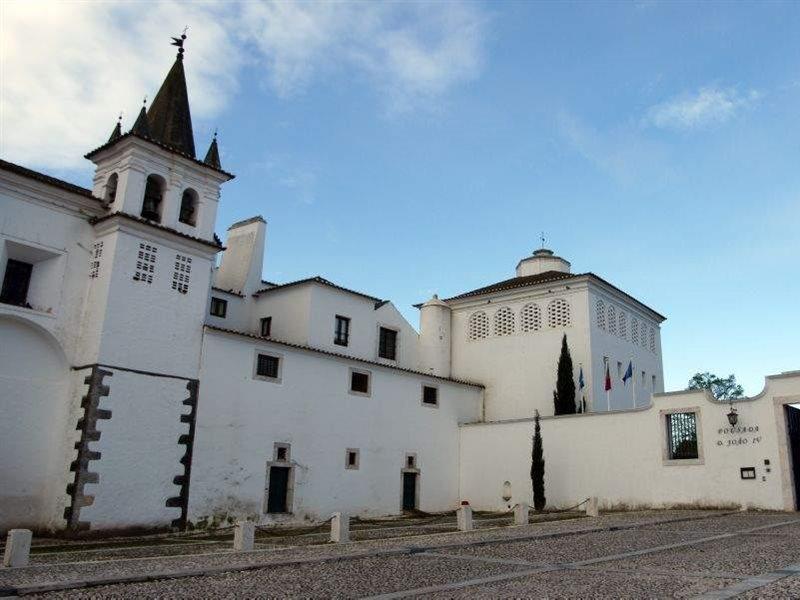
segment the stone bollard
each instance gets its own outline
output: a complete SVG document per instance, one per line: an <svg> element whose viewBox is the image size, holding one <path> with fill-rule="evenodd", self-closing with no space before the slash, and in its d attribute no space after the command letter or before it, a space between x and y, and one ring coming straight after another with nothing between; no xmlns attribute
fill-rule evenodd
<svg viewBox="0 0 800 600"><path fill-rule="evenodd" d="M590 497L587 502L585 511L587 517L599 517L598 497Z"/></svg>
<svg viewBox="0 0 800 600"><path fill-rule="evenodd" d="M457 511L457 526L460 531L471 531L473 527L472 510L470 506L466 505L462 505Z"/></svg>
<svg viewBox="0 0 800 600"><path fill-rule="evenodd" d="M28 564L32 535L32 531L25 529L13 529L8 531L3 562L4 567L22 567Z"/></svg>
<svg viewBox="0 0 800 600"><path fill-rule="evenodd" d="M529 522L529 513L530 507L525 503L518 503L514 508L514 525L527 525Z"/></svg>
<svg viewBox="0 0 800 600"><path fill-rule="evenodd" d="M336 512L338 513L333 513L331 525L330 541L336 543L345 543L349 542L349 516L344 513Z"/></svg>
<svg viewBox="0 0 800 600"><path fill-rule="evenodd" d="M254 548L255 523L247 521L238 521L235 526L233 547L235 551L252 551Z"/></svg>

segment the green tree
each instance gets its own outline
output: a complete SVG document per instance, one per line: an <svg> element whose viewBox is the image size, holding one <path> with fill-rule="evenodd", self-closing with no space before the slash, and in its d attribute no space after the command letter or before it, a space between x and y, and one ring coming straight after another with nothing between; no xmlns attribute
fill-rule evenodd
<svg viewBox="0 0 800 600"><path fill-rule="evenodd" d="M535 424L532 447L531 464L531 469L530 473L532 482L533 496L533 506L536 511L542 511L546 504L544 479L545 467L545 462L543 456L543 449L540 425L540 417L537 409L534 420Z"/></svg>
<svg viewBox="0 0 800 600"><path fill-rule="evenodd" d="M726 401L743 397L743 389L741 385L737 384L735 376L732 374L725 378L722 378L708 372L701 373L697 372L690 380L688 384L688 389L706 389L710 390L714 397L720 401Z"/></svg>
<svg viewBox="0 0 800 600"><path fill-rule="evenodd" d="M558 415L567 414L574 414L577 410L575 399L575 385L573 371L573 365L567 342L566 334L564 334L562 341L561 350L558 362L556 388L554 392L554 414Z"/></svg>

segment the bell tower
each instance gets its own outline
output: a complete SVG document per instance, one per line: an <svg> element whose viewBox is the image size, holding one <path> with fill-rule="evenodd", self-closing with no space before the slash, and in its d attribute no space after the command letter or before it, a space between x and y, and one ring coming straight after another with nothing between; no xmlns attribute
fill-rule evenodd
<svg viewBox="0 0 800 600"><path fill-rule="evenodd" d="M197 159L184 68L184 34L172 42L178 47L178 55L149 108L142 107L132 127L126 133L118 121L106 143L85 155L95 163L94 194L104 200L108 212L91 220L96 237L90 252L92 271L86 291L79 335L74 414L80 436L68 470L72 472L64 518L70 528L102 527L108 524L136 526L181 526L186 518L204 319L215 259L222 246L214 231L221 185L234 177L221 168L216 133L204 160ZM138 466L148 464L146 472Z"/></svg>

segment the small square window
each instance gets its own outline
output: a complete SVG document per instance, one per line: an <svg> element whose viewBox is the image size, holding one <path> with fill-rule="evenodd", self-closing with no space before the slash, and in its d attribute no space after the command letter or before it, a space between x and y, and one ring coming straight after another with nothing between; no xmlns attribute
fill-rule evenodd
<svg viewBox="0 0 800 600"><path fill-rule="evenodd" d="M260 335L263 337L271 337L271 329L272 317L265 317L260 319Z"/></svg>
<svg viewBox="0 0 800 600"><path fill-rule="evenodd" d="M348 347L349 341L350 319L347 317L336 315L335 320L335 325L334 344Z"/></svg>
<svg viewBox="0 0 800 600"><path fill-rule="evenodd" d="M740 475L741 479L756 479L756 471L754 467L741 467L740 470Z"/></svg>
<svg viewBox="0 0 800 600"><path fill-rule="evenodd" d="M413 454L407 454L406 457L406 468L415 468L416 464L416 456Z"/></svg>
<svg viewBox="0 0 800 600"><path fill-rule="evenodd" d="M280 357L274 355L258 353L256 360L256 368L255 372L256 378L260 378L279 381L280 375Z"/></svg>
<svg viewBox="0 0 800 600"><path fill-rule="evenodd" d="M398 331L383 327L379 327L379 357L390 360L396 360L397 340Z"/></svg>
<svg viewBox="0 0 800 600"><path fill-rule="evenodd" d="M666 415L667 440L668 444L668 456L670 460L675 460L698 459L698 447L697 436L696 413L692 412L684 412L682 413L672 413Z"/></svg>
<svg viewBox="0 0 800 600"><path fill-rule="evenodd" d="M368 395L370 392L370 374L367 372L352 370L351 371L350 391L355 393Z"/></svg>
<svg viewBox="0 0 800 600"><path fill-rule="evenodd" d="M423 385L422 392L422 404L430 406L438 406L438 388L433 386Z"/></svg>
<svg viewBox="0 0 800 600"><path fill-rule="evenodd" d="M274 461L279 462L285 462L289 461L290 457L290 444L284 443L280 443L276 442L274 445Z"/></svg>
<svg viewBox="0 0 800 600"><path fill-rule="evenodd" d="M211 297L210 314L220 318L225 318L227 310L227 301L223 299L215 297Z"/></svg>
<svg viewBox="0 0 800 600"><path fill-rule="evenodd" d="M359 470L359 463L360 453L358 449L352 448L347 448L346 453L345 468L351 470Z"/></svg>

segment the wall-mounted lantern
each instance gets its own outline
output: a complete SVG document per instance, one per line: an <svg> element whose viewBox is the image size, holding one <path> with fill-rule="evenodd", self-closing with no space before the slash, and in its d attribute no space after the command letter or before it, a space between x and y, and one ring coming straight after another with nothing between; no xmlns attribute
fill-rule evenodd
<svg viewBox="0 0 800 600"><path fill-rule="evenodd" d="M731 426L735 426L738 421L738 417L737 410L733 406L731 400L730 405L730 410L727 414L728 420Z"/></svg>

